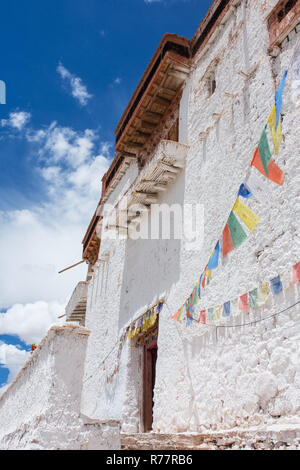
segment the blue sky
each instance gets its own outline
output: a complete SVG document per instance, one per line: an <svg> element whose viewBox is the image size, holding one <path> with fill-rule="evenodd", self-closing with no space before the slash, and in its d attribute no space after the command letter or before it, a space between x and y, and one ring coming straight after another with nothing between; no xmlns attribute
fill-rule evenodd
<svg viewBox="0 0 300 470"><path fill-rule="evenodd" d="M85 265L58 277L57 271L81 259L81 240L100 196L102 176L107 169L113 154L114 130L138 82L165 32L174 33L191 38L211 4L211 0L43 0L1 2L1 56L0 79L6 82L7 90L6 105L0 105L0 313L0 387L12 379L28 355L28 344L38 342L63 311L68 297L78 281L85 278Z"/></svg>

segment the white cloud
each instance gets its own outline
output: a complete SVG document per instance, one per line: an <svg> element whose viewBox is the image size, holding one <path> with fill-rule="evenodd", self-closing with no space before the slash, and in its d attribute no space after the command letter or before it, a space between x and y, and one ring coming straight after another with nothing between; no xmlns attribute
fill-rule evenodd
<svg viewBox="0 0 300 470"><path fill-rule="evenodd" d="M29 345L34 343L38 345L51 326L64 323L64 318L58 320L58 317L64 314L65 303L61 304L57 302L49 302L39 301L34 303L24 305L16 304L5 313L0 314L0 335L16 335L24 342ZM7 387L14 379L29 357L30 353L20 347L5 343L0 340L0 367L8 369L9 373L6 384L0 388L0 397Z"/></svg>
<svg viewBox="0 0 300 470"><path fill-rule="evenodd" d="M27 112L21 111L17 112L13 112L9 114L9 118L7 119L2 119L1 122L1 126L4 127L9 127L14 128L20 131L21 130L27 125L31 118L31 114Z"/></svg>
<svg viewBox="0 0 300 470"><path fill-rule="evenodd" d="M44 157L47 161L55 164L64 162L69 166L75 168L86 161L90 158L94 149L94 142L98 137L93 130L87 129L81 133L76 132L70 128L58 126L56 122L53 122L46 130L40 131L28 132L27 137L28 141L39 144L39 156Z"/></svg>
<svg viewBox="0 0 300 470"><path fill-rule="evenodd" d="M0 257L1 261L0 280L0 309L9 309L0 315L0 334L17 335L28 344L39 342L53 324L64 322L64 318L59 321L57 317L64 313L64 307L76 284L85 279L87 268L85 264L59 275L58 271L80 260L82 256L82 239L101 195L101 178L108 168L111 146L109 142L101 142L97 131L89 129L79 132L54 122L45 129L26 129L24 136L32 149L32 155L36 156L33 170L39 174L45 197L30 208L6 211L0 211ZM9 382L11 382L28 357L28 353L10 345L5 345L0 342L2 354L6 357L4 364L9 370ZM29 113L24 113L23 118L10 115L9 126L21 129L29 119ZM0 389L0 395L5 391L6 385Z"/></svg>
<svg viewBox="0 0 300 470"><path fill-rule="evenodd" d="M77 77L73 74L60 63L57 68L57 71L63 80L65 80L68 82L71 89L71 93L74 98L77 99L82 106L86 106L88 102L92 95L88 93L87 88L83 83L81 78Z"/></svg>
<svg viewBox="0 0 300 470"><path fill-rule="evenodd" d="M101 178L108 168L109 164L108 154L110 146L105 142L100 145L98 135L95 131L87 130L79 132L52 123L47 129L27 132L27 139L32 145L38 155L35 169L40 175L42 183L47 194L47 199L28 209L0 212L0 257L1 261L0 280L0 308L7 308L18 302L22 304L42 300L49 302L56 300L62 303L71 292L79 280L84 280L86 275L86 264L58 276L59 270L80 260L82 255L81 241L101 195ZM101 153L97 152L96 145L100 147Z"/></svg>
<svg viewBox="0 0 300 470"><path fill-rule="evenodd" d="M65 319L58 320L58 316L64 314L64 307L78 281L85 279L87 268L84 264L59 276L58 270L66 267L81 259L82 253L81 241L101 195L101 178L108 168L111 144L107 142L100 142L98 132L87 129L82 132L77 132L70 128L58 126L54 121L47 129L29 130L25 135L33 150L37 155L35 171L40 174L42 183L47 194L47 199L30 208L10 211L0 211L0 257L1 261L0 280L0 309L9 308L5 313L0 314L0 335L16 335L27 344L38 343L53 324L63 323ZM0 360L9 371L8 384L12 381L28 357L28 353L17 348L0 342L2 359ZM0 395L6 390L6 385L0 389ZM95 149L100 147L100 153Z"/></svg>
<svg viewBox="0 0 300 470"><path fill-rule="evenodd" d="M7 344L0 342L0 362L3 368L9 369L9 376L8 374L7 384L3 387L0 388L0 397L7 387L14 379L30 355L30 353L16 346Z"/></svg>
<svg viewBox="0 0 300 470"><path fill-rule="evenodd" d="M23 305L21 304L16 304L5 313L0 314L0 335L16 335L24 342L29 345L34 343L38 344L44 337L51 326L63 323L64 319L58 319L58 317L64 314L65 303L51 302L39 301L37 302Z"/></svg>

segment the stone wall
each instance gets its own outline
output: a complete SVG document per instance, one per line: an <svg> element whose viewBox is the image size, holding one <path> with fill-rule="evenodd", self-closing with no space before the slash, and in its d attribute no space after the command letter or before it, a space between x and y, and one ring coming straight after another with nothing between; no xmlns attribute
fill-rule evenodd
<svg viewBox="0 0 300 470"><path fill-rule="evenodd" d="M59 449L63 450L96 449L118 449L120 445L119 434L119 423L111 421L103 422L90 421L80 414L80 405L84 359L89 332L84 328L77 326L70 325L61 327L53 327L25 365L14 381L0 399L0 449L25 449L29 450L46 449L52 450Z"/></svg>

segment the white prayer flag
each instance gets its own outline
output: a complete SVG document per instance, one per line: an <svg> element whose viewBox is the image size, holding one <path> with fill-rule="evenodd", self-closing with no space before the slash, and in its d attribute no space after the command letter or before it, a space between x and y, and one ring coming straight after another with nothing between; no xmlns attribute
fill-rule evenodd
<svg viewBox="0 0 300 470"><path fill-rule="evenodd" d="M253 168L249 174L246 181L247 186L250 190L254 197L259 200L262 204L269 205L273 197L272 191L269 184L267 179L262 179L255 169Z"/></svg>

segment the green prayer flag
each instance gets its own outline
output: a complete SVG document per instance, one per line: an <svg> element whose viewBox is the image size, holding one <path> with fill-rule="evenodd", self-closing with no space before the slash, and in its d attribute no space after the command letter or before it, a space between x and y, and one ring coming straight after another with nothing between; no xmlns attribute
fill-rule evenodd
<svg viewBox="0 0 300 470"><path fill-rule="evenodd" d="M247 236L245 232L234 213L232 211L228 219L228 225L233 243L234 247L234 248L238 248L247 238Z"/></svg>
<svg viewBox="0 0 300 470"><path fill-rule="evenodd" d="M197 285L196 285L193 292L193 300L192 305L194 305L198 303L198 289Z"/></svg>
<svg viewBox="0 0 300 470"><path fill-rule="evenodd" d="M260 140L258 146L260 156L267 176L269 176L268 166L271 160L272 155L270 149L266 132L267 124L264 129Z"/></svg>
<svg viewBox="0 0 300 470"><path fill-rule="evenodd" d="M208 308L208 317L210 321L213 321L214 319L214 308L210 308L209 310Z"/></svg>
<svg viewBox="0 0 300 470"><path fill-rule="evenodd" d="M257 288L249 292L250 307L252 307L252 308L257 306L258 294L258 290Z"/></svg>

